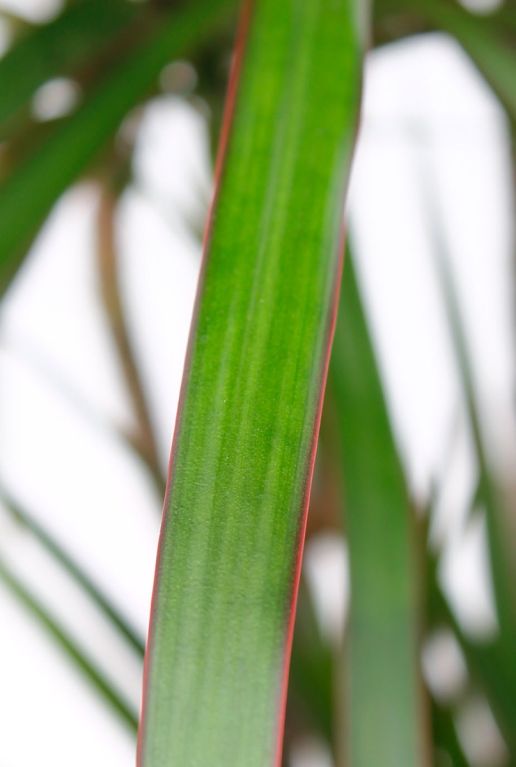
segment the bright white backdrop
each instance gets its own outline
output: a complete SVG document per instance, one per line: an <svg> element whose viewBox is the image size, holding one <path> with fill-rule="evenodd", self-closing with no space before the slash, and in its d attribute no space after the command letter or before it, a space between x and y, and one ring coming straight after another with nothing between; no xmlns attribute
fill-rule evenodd
<svg viewBox="0 0 516 767"><path fill-rule="evenodd" d="M463 510L471 489L473 466L461 415L459 390L424 208L424 186L436 192L436 208L443 214L464 315L471 337L479 389L493 442L504 455L514 446L511 188L507 126L498 106L460 49L444 36L433 35L373 53L368 62L363 121L349 204L359 267L399 441L416 496L423 497L435 475L448 471L437 536L447 530L446 583L461 605L461 618L481 630L491 630L493 619L483 559L482 528L477 526L462 535ZM0 478L86 564L143 634L146 629L158 526L159 500L137 461L113 435L109 424L130 424L130 407L107 333L98 296L94 254L97 193L93 186L79 185L60 201L2 307L0 321ZM149 393L164 467L167 463L200 253L183 220L202 212L197 200L209 198L211 185L205 115L173 97L163 96L148 108L138 142L134 184L123 200L118 228L129 317ZM0 720L2 724L1 767L109 764L124 767L134 762L133 742L48 639L4 589L0 587ZM85 600L21 532L0 516L0 553L83 644L136 707L140 700L139 665ZM343 549L329 538L306 553L324 627L335 633L342 621L346 575ZM48 0L3 0L0 6L44 14L56 4ZM322 754L298 757L300 766L327 764ZM475 713L488 738L496 737L491 724ZM447 460L455 423L455 449Z"/></svg>

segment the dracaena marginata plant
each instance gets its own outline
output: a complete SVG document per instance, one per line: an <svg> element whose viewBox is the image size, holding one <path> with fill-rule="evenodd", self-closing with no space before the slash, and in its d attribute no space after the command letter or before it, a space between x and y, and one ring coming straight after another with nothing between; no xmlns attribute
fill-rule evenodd
<svg viewBox="0 0 516 767"><path fill-rule="evenodd" d="M438 30L455 37L499 100L512 127L516 124L516 15L509 1L486 17L479 16L449 0L283 0L191 0L152 2L80 0L65 3L51 20L36 25L8 15L12 39L0 63L0 294L6 295L56 201L73 184L87 177L99 191L95 246L100 301L134 417L130 431L109 427L146 470L158 504L164 501L148 639L140 635L88 565L75 557L37 509L28 508L0 475L1 518L9 520L73 582L143 666L142 715L76 637L12 565L8 538L0 553L0 582L60 649L111 712L137 739L137 767L273 767L290 764L295 745L307 734L320 738L335 764L351 767L422 767L432 764L473 765L467 738L457 725L465 705L476 695L490 709L507 764L516 761L516 611L514 547L510 547L510 504L483 430L468 343L452 278L437 206L428 201L428 222L477 470L470 511L485 514L498 633L483 642L463 629L438 579L440 551L429 542L429 521L444 477L435 477L434 492L415 502L394 435L365 307L355 253L344 242L345 201L360 118L364 61L367 49ZM132 163L142 110L159 92L160 74L172 61L197 78L193 86L175 78L175 97L210 107L211 148L217 147L213 201L205 225L202 262L167 478L161 460L153 407L126 313L115 226L122 192L132 184ZM327 531L347 542L351 591L343 642L335 642L321 629L317 601L302 569L304 541ZM465 678L445 700L422 678L421 655L425 638L443 629L462 657ZM57 77L73 81L81 96L68 113L43 122L34 111L34 94ZM310 496L322 416L316 483ZM133 127L120 140L120 125Z"/></svg>

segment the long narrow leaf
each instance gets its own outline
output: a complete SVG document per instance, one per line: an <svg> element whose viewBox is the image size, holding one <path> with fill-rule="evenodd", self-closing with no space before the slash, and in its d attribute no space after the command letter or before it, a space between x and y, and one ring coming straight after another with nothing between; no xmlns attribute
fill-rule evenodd
<svg viewBox="0 0 516 767"><path fill-rule="evenodd" d="M181 55L189 48L202 42L203 38L231 15L234 4L231 0L196 0L196 2L182 4L139 48L133 51L86 101L83 106L19 167L0 188L0 294L4 291L19 265L28 244L59 195L85 170L101 148L105 145L126 114L145 94L164 65L173 57Z"/></svg>
<svg viewBox="0 0 516 767"><path fill-rule="evenodd" d="M325 370L332 333L331 313L338 282L342 208L357 120L361 54L350 0L305 0L300 4L258 0L248 5L228 115L225 147L218 183L174 443L172 466L158 561L145 678L143 726L140 733L139 764L143 767L204 764L261 767L280 763L284 707L296 591Z"/></svg>
<svg viewBox="0 0 516 767"><path fill-rule="evenodd" d="M433 740L439 756L442 759L443 754L446 754L450 762L453 767L469 767L469 763L460 742L452 710L441 704L433 701L432 706Z"/></svg>
<svg viewBox="0 0 516 767"><path fill-rule="evenodd" d="M453 633L464 655L470 675L487 699L503 736L511 751L516 753L516 694L516 674L513 661L514 651L514 642L508 645L496 639L485 643L476 643L463 630L449 605L438 580L437 574L438 566L437 558L429 552L427 564L430 605L429 616L434 623L444 623Z"/></svg>
<svg viewBox="0 0 516 767"><path fill-rule="evenodd" d="M144 650L144 642L136 633L118 609L90 576L53 535L40 524L29 512L7 495L5 491L0 488L0 500L8 514L21 525L36 539L52 558L56 561L93 601L109 622L133 648L143 658Z"/></svg>
<svg viewBox="0 0 516 767"><path fill-rule="evenodd" d="M507 517L509 511L505 507L503 492L494 474L485 442L484 433L476 396L473 368L453 281L448 264L449 261L443 234L437 221L433 221L432 233L435 243L436 266L440 280L447 317L471 429L472 439L478 466L478 483L477 500L485 505L487 526L492 555L491 560L493 580L501 631L510 631L516 640L516 557L508 534L511 526Z"/></svg>
<svg viewBox="0 0 516 767"><path fill-rule="evenodd" d="M57 18L46 24L36 27L12 47L0 61L0 123L4 123L26 104L37 88L51 78L69 73L70 69L76 69L93 56L116 33L135 17L135 7L124 0L83 0L66 9ZM5 125L0 125L0 135L5 133Z"/></svg>
<svg viewBox="0 0 516 767"><path fill-rule="evenodd" d="M131 730L136 730L138 723L138 717L98 667L93 662L78 646L73 638L58 624L47 610L13 573L4 562L0 559L0 580L12 593L20 604L37 620L40 625L64 651L76 667L99 694L107 704Z"/></svg>
<svg viewBox="0 0 516 767"><path fill-rule="evenodd" d="M292 650L292 656L290 673L287 711L298 706L306 717L313 729L317 732L333 747L334 741L334 699L333 690L335 678L335 660L332 646L322 636L317 620L312 597L304 578L300 579L299 596Z"/></svg>
<svg viewBox="0 0 516 767"><path fill-rule="evenodd" d="M481 73L492 87L513 120L516 120L516 90L514 83L516 68L516 24L512 29L512 45L503 33L510 31L502 28L503 18L500 27L490 19L477 16L469 12L458 3L447 0L420 0L421 12L439 28L455 37L469 55Z"/></svg>
<svg viewBox="0 0 516 767"><path fill-rule="evenodd" d="M425 714L419 668L418 619L418 583L407 490L390 425L374 355L361 305L351 259L346 259L341 304L332 356L329 391L338 432L344 480L345 517L350 559L351 597L345 665L347 678L346 723L347 763L352 767L418 765L427 764L425 737Z"/></svg>
<svg viewBox="0 0 516 767"><path fill-rule="evenodd" d="M516 643L516 560L511 533L512 526L509 517L511 510L507 508L502 490L493 472L485 442L474 382L473 370L454 286L449 268L445 242L437 221L433 221L432 233L435 241L435 253L452 340L454 347L470 425L478 472L478 487L477 498L485 510L492 579L499 625L499 635L491 645L466 647L464 636L461 641L477 673L491 693L491 700L494 712L499 715L499 721L506 737L513 742L516 729L516 677L512 660Z"/></svg>

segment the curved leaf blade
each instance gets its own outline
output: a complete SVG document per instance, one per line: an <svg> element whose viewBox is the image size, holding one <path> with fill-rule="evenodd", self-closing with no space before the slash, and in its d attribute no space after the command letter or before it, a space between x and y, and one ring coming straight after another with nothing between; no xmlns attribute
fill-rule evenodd
<svg viewBox="0 0 516 767"><path fill-rule="evenodd" d="M123 637L139 656L143 657L145 648L144 643L118 608L95 582L87 571L83 568L54 536L34 517L24 508L16 502L0 486L0 500L6 512L19 524L24 527L41 546L51 556L94 603L112 626Z"/></svg>
<svg viewBox="0 0 516 767"><path fill-rule="evenodd" d="M198 0L182 6L157 29L154 34L120 64L91 95L79 110L47 139L0 187L0 294L4 291L20 265L26 248L55 201L88 166L114 133L126 114L145 94L162 68L172 57L181 55L189 48L196 45L231 14L234 4L231 0Z"/></svg>
<svg viewBox="0 0 516 767"><path fill-rule="evenodd" d="M279 764L292 625L307 504L338 278L342 209L358 113L361 51L349 0L305 0L301 4L258 0L248 8L245 54L241 54L237 93L213 211L174 444L172 465L159 553L146 668L143 725L140 732L140 767L205 764L220 767L238 763L252 767Z"/></svg>
<svg viewBox="0 0 516 767"><path fill-rule="evenodd" d="M71 635L57 622L46 608L30 591L11 570L4 561L0 558L0 581L13 595L16 599L32 616L62 650L109 707L131 731L135 731L138 724L138 716L111 682L79 646Z"/></svg>
<svg viewBox="0 0 516 767"><path fill-rule="evenodd" d="M419 614L416 560L407 490L390 423L351 259L345 265L340 311L337 323L329 377L329 394L337 429L343 477L346 530L349 548L351 595L345 652L346 689L344 731L346 758L351 767L369 767L374 764L390 767L427 764L426 715L419 665Z"/></svg>
<svg viewBox="0 0 516 767"><path fill-rule="evenodd" d="M454 36L461 45L497 95L512 120L516 120L516 89L514 85L516 66L516 50L514 46L516 42L516 25L512 18L505 19L505 9L499 12L494 19L478 17L464 8L458 3L441 0L424 0L421 4L425 15L439 28ZM505 38L504 32L509 33L509 25L512 25L512 40Z"/></svg>
<svg viewBox="0 0 516 767"><path fill-rule="evenodd" d="M0 60L0 134L5 135L5 122L14 116L28 101L39 86L54 77L65 74L86 62L97 52L118 32L134 18L136 8L124 0L118 0L107 3L103 0L84 0L65 9L57 18L46 24L36 27L14 44Z"/></svg>

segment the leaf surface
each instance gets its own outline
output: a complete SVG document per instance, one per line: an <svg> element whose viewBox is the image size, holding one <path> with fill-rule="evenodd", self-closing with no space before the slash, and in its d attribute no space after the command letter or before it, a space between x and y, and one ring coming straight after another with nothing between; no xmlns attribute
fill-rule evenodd
<svg viewBox="0 0 516 767"><path fill-rule="evenodd" d="M35 27L12 46L0 60L0 134L5 132L5 121L12 117L27 103L38 87L54 77L65 75L87 62L118 32L134 18L136 8L124 0L83 0L65 9L57 18L44 25Z"/></svg>
<svg viewBox="0 0 516 767"><path fill-rule="evenodd" d="M225 132L226 144L219 173L174 443L172 464L157 569L146 671L139 763L143 767L194 765L262 767L279 763L295 598L324 377L332 331L332 313L339 276L342 210L359 108L361 53L352 4L346 0L305 0L301 3L258 0L247 6Z"/></svg>
<svg viewBox="0 0 516 767"><path fill-rule="evenodd" d="M138 724L138 718L136 713L103 672L83 650L75 640L73 636L67 632L53 616L46 606L37 599L4 561L0 558L0 583L10 591L20 605L38 622L41 627L63 651L74 665L78 669L100 697L131 731L135 731Z"/></svg>
<svg viewBox="0 0 516 767"><path fill-rule="evenodd" d="M349 550L351 595L345 650L346 712L344 724L345 762L352 767L415 765L427 764L425 710L419 669L419 601L415 546L406 485L391 428L375 358L361 304L352 261L349 257L345 264L341 305L336 331L329 378L329 394L342 464L345 520Z"/></svg>
<svg viewBox="0 0 516 767"><path fill-rule="evenodd" d="M458 3L445 0L422 0L421 5L424 15L439 28L455 37L462 46L499 98L513 121L516 120L516 90L514 83L516 68L516 19L513 10L503 9L493 17L485 18L469 12Z"/></svg>
<svg viewBox="0 0 516 767"><path fill-rule="evenodd" d="M139 656L143 657L144 651L144 643L118 608L96 583L90 575L64 546L40 522L18 503L14 500L0 487L0 499L6 512L36 540L55 562L59 564L93 602L116 631L123 637Z"/></svg>
<svg viewBox="0 0 516 767"><path fill-rule="evenodd" d="M182 55L190 48L200 44L204 36L230 17L234 7L232 0L197 0L197 2L182 5L157 28L151 38L146 40L117 66L88 98L77 112L61 126L28 158L24 161L0 187L0 294L5 290L20 264L33 236L56 200L79 175L84 172L113 135L126 114L144 96L161 70L170 59Z"/></svg>
<svg viewBox="0 0 516 767"><path fill-rule="evenodd" d="M478 487L475 500L485 512L486 527L492 583L498 623L498 635L488 644L475 644L455 625L455 632L471 665L473 673L484 687L503 734L512 749L516 751L516 673L513 660L516 643L516 558L514 550L513 495L503 486L509 484L504 477L497 476L486 442L476 389L474 371L467 339L451 273L446 245L439 221L435 219L432 232L435 242L435 256L459 375L464 394L465 405L471 431L472 444L477 463Z"/></svg>

